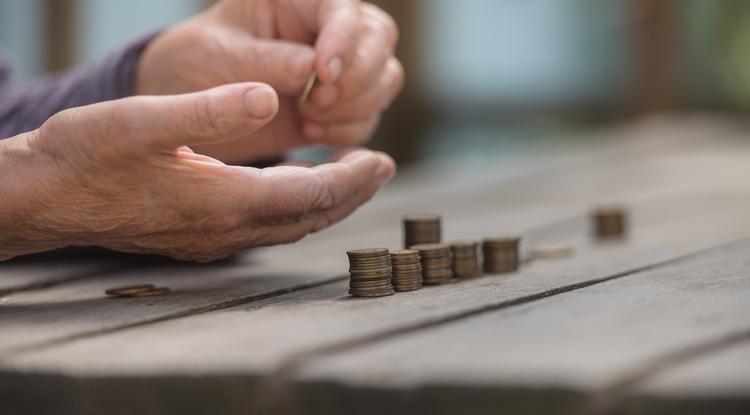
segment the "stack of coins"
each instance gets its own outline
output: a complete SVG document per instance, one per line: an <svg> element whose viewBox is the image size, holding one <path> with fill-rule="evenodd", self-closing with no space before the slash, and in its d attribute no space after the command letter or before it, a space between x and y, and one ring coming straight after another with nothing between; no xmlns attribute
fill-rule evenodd
<svg viewBox="0 0 750 415"><path fill-rule="evenodd" d="M357 297L377 297L386 296L394 294L394 290L391 283L392 272L390 254L388 249L384 248L371 248L347 251L350 265L350 294Z"/></svg>
<svg viewBox="0 0 750 415"><path fill-rule="evenodd" d="M420 255L422 268L423 284L442 284L450 281L453 278L450 245L436 243L434 244L417 244L411 248L418 250Z"/></svg>
<svg viewBox="0 0 750 415"><path fill-rule="evenodd" d="M391 251L392 275L392 285L396 291L410 291L422 288L422 270L419 251L412 249L399 249Z"/></svg>
<svg viewBox="0 0 750 415"><path fill-rule="evenodd" d="M451 244L453 273L456 278L463 279L473 278L478 276L481 274L478 256L478 243L473 241L462 241Z"/></svg>
<svg viewBox="0 0 750 415"><path fill-rule="evenodd" d="M519 253L518 249L520 238L516 237L509 237L507 238L499 238L485 239L482 244L484 267L484 271L488 273L496 273L511 272L517 270L519 262Z"/></svg>
<svg viewBox="0 0 750 415"><path fill-rule="evenodd" d="M415 245L422 244L439 243L441 240L441 216L432 214L420 214L418 215L411 215L404 217L403 221L404 231L404 248L410 248Z"/></svg>
<svg viewBox="0 0 750 415"><path fill-rule="evenodd" d="M610 207L601 207L596 209L592 216L597 237L603 239L616 238L623 237L625 233L626 221L624 208L612 206Z"/></svg>

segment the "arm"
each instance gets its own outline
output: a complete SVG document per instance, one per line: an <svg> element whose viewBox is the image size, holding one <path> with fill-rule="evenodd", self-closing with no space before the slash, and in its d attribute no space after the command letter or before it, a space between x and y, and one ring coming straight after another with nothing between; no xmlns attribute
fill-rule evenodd
<svg viewBox="0 0 750 415"><path fill-rule="evenodd" d="M0 77L0 139L36 129L53 115L67 108L77 107L99 102L117 99L133 95L136 68L141 54L154 35L149 35L130 44L97 64L29 85L10 85Z"/></svg>
<svg viewBox="0 0 750 415"><path fill-rule="evenodd" d="M53 116L38 129L0 141L0 261L20 255L69 246L98 246L126 252L162 254L177 258L204 261L220 258L249 247L287 243L339 221L365 202L394 174L395 166L389 156L365 150L352 152L333 162L310 168L286 166L263 169L225 165L217 160L193 152L183 146L232 140L263 128L278 113L278 97L269 86L256 83L227 85L198 93L158 97L133 97L65 110Z"/></svg>

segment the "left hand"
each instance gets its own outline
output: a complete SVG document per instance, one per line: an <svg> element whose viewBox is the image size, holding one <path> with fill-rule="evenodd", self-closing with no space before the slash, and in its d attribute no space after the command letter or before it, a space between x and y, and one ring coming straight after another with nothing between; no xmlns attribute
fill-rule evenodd
<svg viewBox="0 0 750 415"><path fill-rule="evenodd" d="M293 148L313 144L323 144L342 147L361 144L367 141L379 123L380 116L402 88L404 75L400 62L393 56L399 33L391 17L373 5L353 0L224 0L207 10L161 34L148 46L139 64L136 93L140 95L172 94L201 90L224 84L242 81L264 82L272 86L280 96L279 114L271 123L260 131L231 142L198 146L195 150L228 163L241 163L259 159L280 157ZM317 71L319 81L304 109L298 109L298 99L313 70Z"/></svg>

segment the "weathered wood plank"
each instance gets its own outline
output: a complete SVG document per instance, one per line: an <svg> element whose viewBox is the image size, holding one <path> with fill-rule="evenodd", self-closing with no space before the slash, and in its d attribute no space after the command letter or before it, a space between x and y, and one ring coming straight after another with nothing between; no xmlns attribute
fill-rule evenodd
<svg viewBox="0 0 750 415"><path fill-rule="evenodd" d="M135 375L170 373L196 375L239 371L258 374L276 371L298 355L358 339L388 335L393 329L418 327L465 313L497 307L519 298L545 294L564 286L628 272L747 235L750 229L738 227L750 204L750 199L733 197L721 204L727 207L719 217L714 217L716 198L671 199L651 206L634 206L633 211L634 229L630 238L622 243L606 244L591 243L583 219L550 231L539 230L534 237L539 241L565 241L577 249L576 257L561 260L533 262L516 274L493 276L446 286L432 287L379 300L363 301L346 296L346 283L333 284L223 311L105 336L22 356L7 361L5 367L26 370L40 370L85 376L121 374ZM151 345L147 351L141 349L143 344ZM123 357L112 361L111 355Z"/></svg>
<svg viewBox="0 0 750 415"><path fill-rule="evenodd" d="M334 382L355 388L404 389L433 385L449 385L456 388L523 389L537 392L537 399L544 400L546 389L590 393L590 398L564 409L576 414L585 409L613 409L601 404L615 404L622 380L638 376L639 371L649 373L654 365L689 346L727 337L728 333L750 333L750 324L746 317L750 311L750 277L747 272L747 255L750 239L669 265L514 308L492 312L470 319L464 320L326 357L310 360L297 371L298 378L306 382ZM682 396L723 396L750 404L750 368L746 346L716 357L710 355L700 364L677 367L672 374L646 385L641 390L666 399L660 393L682 391ZM690 407L677 404L659 407L678 413ZM609 399L599 401L600 394Z"/></svg>
<svg viewBox="0 0 750 415"><path fill-rule="evenodd" d="M87 278L126 266L116 261L95 259L83 260L73 260L56 259L40 261L13 261L5 263L0 263L0 297L14 292L46 287L59 283Z"/></svg>
<svg viewBox="0 0 750 415"><path fill-rule="evenodd" d="M744 329L728 332L725 338L720 338L704 352L677 362L673 365L644 378L630 389L629 394L675 400L695 401L702 400L724 400L742 397L750 405L750 326ZM695 324L706 325L722 319L722 315L700 311ZM747 275L748 268L746 264L737 273Z"/></svg>
<svg viewBox="0 0 750 415"><path fill-rule="evenodd" d="M673 154L662 157L636 147L620 146L620 151L632 156L609 161L599 149L599 156L573 169L514 180L477 181L484 186L460 189L473 203L467 204L452 200L456 195L439 193L416 204L410 189L394 190L395 197L384 196L355 220L338 227L334 232L319 235L294 246L262 250L248 262L244 260L230 266L187 266L143 271L136 275L125 273L36 293L24 293L5 298L0 317L0 328L9 335L0 340L0 351L7 353L26 349L32 345L92 334L211 309L213 305L244 299L250 301L271 292L317 281L346 269L344 257L333 254L359 244L379 244L394 246L400 243L399 218L409 206L430 202L429 207L439 206L446 214L448 236L452 238L482 235L492 227L508 232L522 232L532 227L580 214L588 206L601 198L618 196L624 200L712 187L711 179L724 182L724 176L736 177L737 169L744 173L744 163L725 163L727 150L715 145L697 152L692 146L688 151L675 144ZM168 285L177 290L175 295L155 300L110 300L102 298L104 288L135 282L147 282ZM709 177L709 181L697 181L684 173L684 165L692 165L694 172L702 172ZM606 178L601 175L603 165L608 167ZM145 302L149 307L134 306ZM496 219L498 210L504 216Z"/></svg>

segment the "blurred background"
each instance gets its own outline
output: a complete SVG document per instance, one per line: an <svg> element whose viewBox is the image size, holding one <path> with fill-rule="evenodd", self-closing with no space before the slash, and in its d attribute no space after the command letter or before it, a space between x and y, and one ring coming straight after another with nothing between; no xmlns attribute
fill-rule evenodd
<svg viewBox="0 0 750 415"><path fill-rule="evenodd" d="M741 0L532 0L522 1L508 0L376 0L398 21L402 35L398 53L407 70L407 88L389 112L372 146L392 153L400 163L458 155L480 158L515 147L560 144L559 140L575 140L578 132L655 113L693 113L700 112L741 113L750 106L750 2ZM121 44L145 32L176 22L211 5L211 0L0 0L0 45L13 61L17 81L30 80L97 60Z"/></svg>

